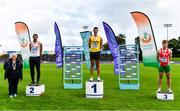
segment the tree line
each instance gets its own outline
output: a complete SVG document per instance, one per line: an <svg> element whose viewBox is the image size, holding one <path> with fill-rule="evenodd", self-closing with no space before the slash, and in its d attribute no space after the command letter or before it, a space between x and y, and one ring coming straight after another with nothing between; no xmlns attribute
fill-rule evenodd
<svg viewBox="0 0 180 111"><path fill-rule="evenodd" d="M173 56L174 57L180 57L180 36L176 39L177 38L173 38L169 40L168 41L168 47L172 50ZM120 45L126 44L126 35L124 34L119 34L115 36L115 37L119 46ZM139 60L142 61L142 51L140 47L140 41L139 36L137 36L134 41L134 43L139 45L139 53L140 51L139 56ZM107 42L105 44L104 42L103 48L104 46L103 50L109 50L109 47Z"/></svg>

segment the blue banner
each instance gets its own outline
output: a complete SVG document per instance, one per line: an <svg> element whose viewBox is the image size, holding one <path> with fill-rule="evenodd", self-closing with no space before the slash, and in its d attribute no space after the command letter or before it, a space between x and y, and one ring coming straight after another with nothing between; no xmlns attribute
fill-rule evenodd
<svg viewBox="0 0 180 111"><path fill-rule="evenodd" d="M93 34L89 31L83 31L85 32L80 32L81 38L82 36L83 44L84 51L85 59L86 66L89 70L90 68L90 60L89 47L89 43L88 45L89 41L89 37Z"/></svg>
<svg viewBox="0 0 180 111"><path fill-rule="evenodd" d="M107 23L103 22L104 29L106 34L107 39L109 48L110 48L110 51L114 59L114 72L115 74L119 74L119 70L118 59L118 44L116 40L115 35L112 29Z"/></svg>
<svg viewBox="0 0 180 111"><path fill-rule="evenodd" d="M54 27L54 31L56 36L55 49L56 63L58 68L62 67L63 65L63 55L62 44L60 32L58 26L56 22L55 21Z"/></svg>

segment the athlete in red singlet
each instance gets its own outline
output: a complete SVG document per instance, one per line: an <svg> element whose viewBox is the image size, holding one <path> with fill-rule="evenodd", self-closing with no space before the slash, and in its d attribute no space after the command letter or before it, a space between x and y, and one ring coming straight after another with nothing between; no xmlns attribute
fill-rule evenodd
<svg viewBox="0 0 180 111"><path fill-rule="evenodd" d="M159 75L158 88L157 92L161 92L162 80L162 78L165 71L167 79L168 92L172 93L171 86L171 82L170 71L170 67L169 63L170 65L170 61L172 58L172 53L171 49L168 49L168 42L167 40L163 40L162 42L162 46L163 46L157 53L157 60L158 60L160 64L159 71Z"/></svg>

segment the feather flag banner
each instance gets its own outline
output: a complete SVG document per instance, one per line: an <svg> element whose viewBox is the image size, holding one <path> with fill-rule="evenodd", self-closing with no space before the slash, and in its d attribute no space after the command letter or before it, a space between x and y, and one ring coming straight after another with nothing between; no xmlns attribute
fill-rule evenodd
<svg viewBox="0 0 180 111"><path fill-rule="evenodd" d="M116 40L115 35L112 29L107 23L103 22L104 29L106 34L107 39L109 48L110 48L110 51L114 59L114 72L115 74L119 74L119 70L118 57L118 44Z"/></svg>
<svg viewBox="0 0 180 111"><path fill-rule="evenodd" d="M57 67L59 68L63 66L63 55L62 42L60 33L57 23L55 22L54 26L54 30L56 37L55 48L56 62Z"/></svg>
<svg viewBox="0 0 180 111"><path fill-rule="evenodd" d="M90 57L89 50L89 46L88 41L89 43L89 37L93 34L89 31L83 31L85 32L80 32L81 38L82 36L83 44L84 51L85 59L86 66L89 70L90 68Z"/></svg>
<svg viewBox="0 0 180 111"><path fill-rule="evenodd" d="M23 61L24 68L29 68L29 61L30 53L29 46L30 40L30 36L28 27L25 23L21 22L16 22L15 25L15 31L16 31L20 46L21 53Z"/></svg>
<svg viewBox="0 0 180 111"><path fill-rule="evenodd" d="M155 39L151 23L150 18L149 20L148 16L141 12L137 12L137 11L135 12L131 12L131 14L137 26L140 39L140 45L142 50L143 58L143 62L145 66L146 66L157 67L155 68L159 67L159 64L157 60L156 59L157 48Z"/></svg>

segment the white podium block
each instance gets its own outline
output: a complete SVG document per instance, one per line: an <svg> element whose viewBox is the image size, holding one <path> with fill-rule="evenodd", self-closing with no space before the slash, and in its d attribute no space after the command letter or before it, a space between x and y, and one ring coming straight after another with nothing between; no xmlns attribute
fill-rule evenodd
<svg viewBox="0 0 180 111"><path fill-rule="evenodd" d="M86 98L103 98L103 91L104 93L103 88L103 81L97 82L99 81L92 81L94 82L86 81Z"/></svg>
<svg viewBox="0 0 180 111"><path fill-rule="evenodd" d="M42 85L36 86L26 86L26 96L41 96L45 91L45 86L43 83Z"/></svg>
<svg viewBox="0 0 180 111"><path fill-rule="evenodd" d="M174 100L174 94L172 93L164 92L161 92L157 93L157 99L162 100Z"/></svg>

